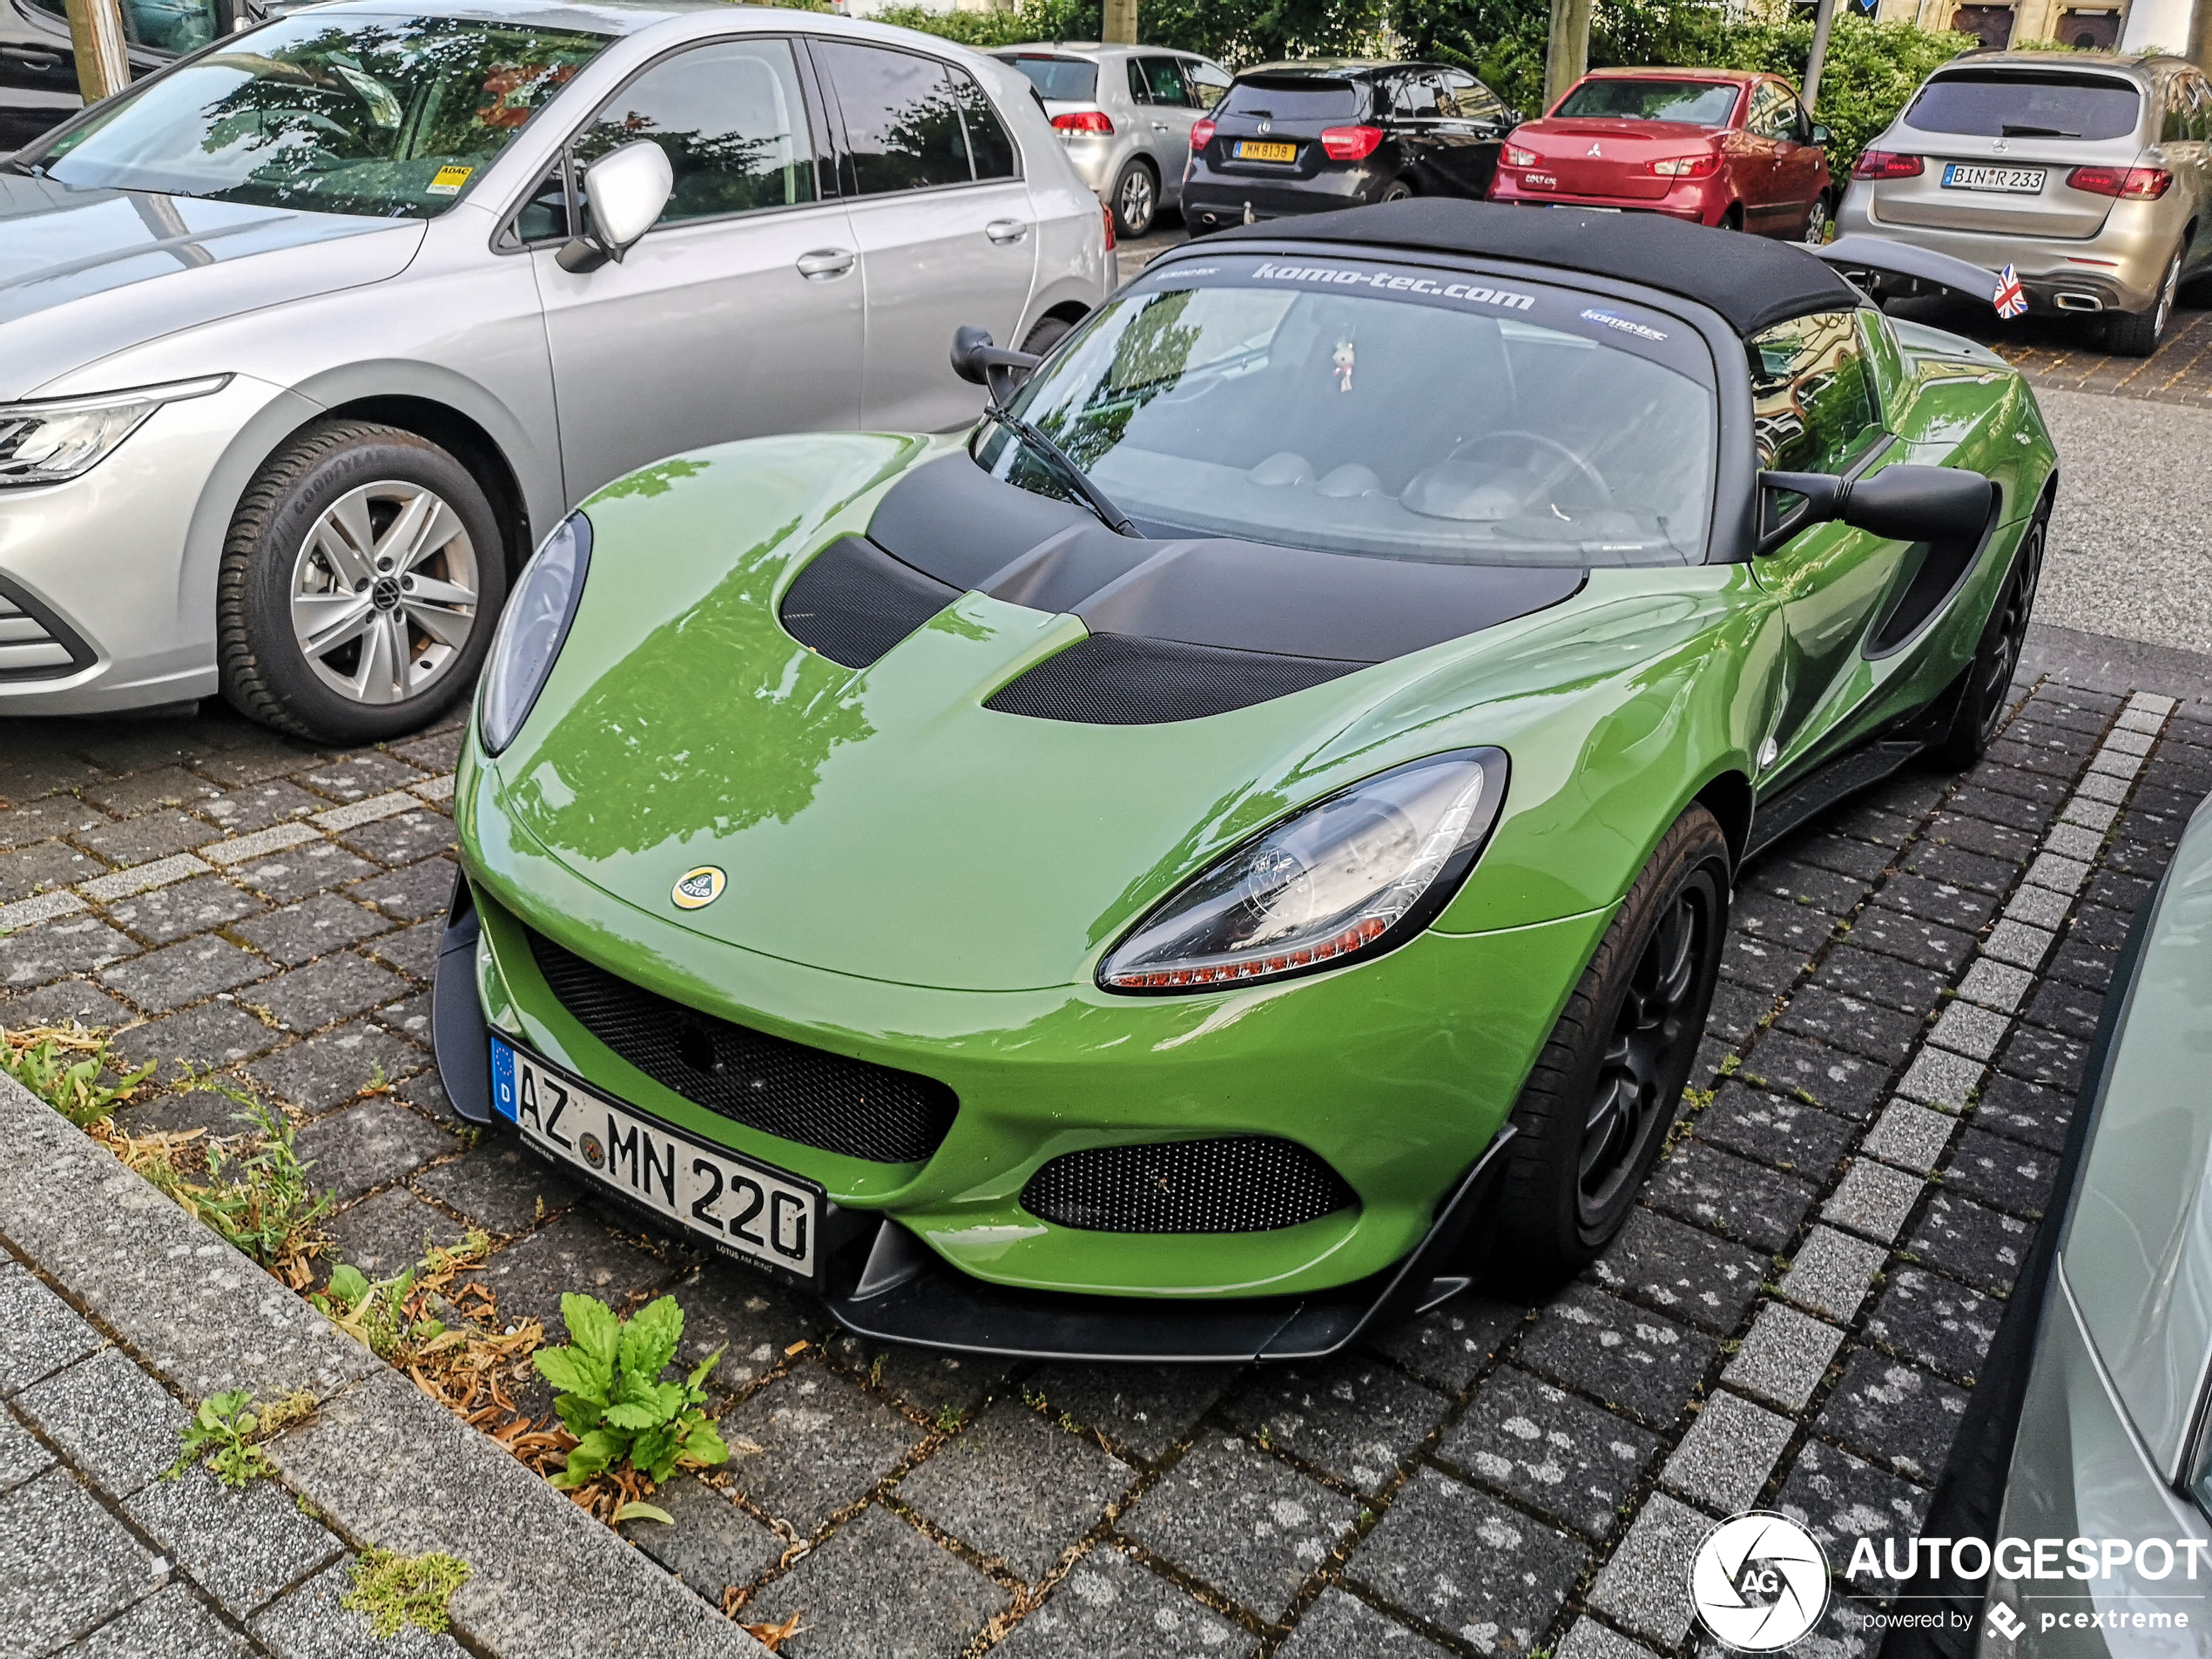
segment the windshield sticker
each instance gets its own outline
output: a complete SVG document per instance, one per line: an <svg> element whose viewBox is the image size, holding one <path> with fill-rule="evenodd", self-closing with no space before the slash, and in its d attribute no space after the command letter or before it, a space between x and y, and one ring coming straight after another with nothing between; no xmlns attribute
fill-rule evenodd
<svg viewBox="0 0 2212 1659"><path fill-rule="evenodd" d="M1255 280L1319 283L1338 286L1365 286L1389 292L1412 293L1521 311L1533 310L1536 298L1531 294L1460 282L1440 283L1429 278L1394 273L1387 270L1372 272L1344 267L1287 266L1262 263L1251 273Z"/></svg>
<svg viewBox="0 0 2212 1659"><path fill-rule="evenodd" d="M1643 339L1656 341L1664 341L1669 337L1667 334L1613 313L1595 308L1585 308L1579 313L1581 317L1614 330L1632 334Z"/></svg>
<svg viewBox="0 0 2212 1659"><path fill-rule="evenodd" d="M468 165L447 165L440 168L427 188L431 194L456 194L474 172L474 167Z"/></svg>

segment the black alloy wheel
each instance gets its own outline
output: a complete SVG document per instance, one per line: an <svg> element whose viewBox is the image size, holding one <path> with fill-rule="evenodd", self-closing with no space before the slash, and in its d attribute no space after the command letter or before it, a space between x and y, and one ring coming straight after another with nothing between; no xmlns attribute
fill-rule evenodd
<svg viewBox="0 0 2212 1659"><path fill-rule="evenodd" d="M2047 532L2047 512L2039 511L2025 533L2014 564L1966 674L1949 727L1930 752L1939 768L1965 771L1982 759L2006 713L2010 686L2024 651L2026 637L2039 586Z"/></svg>
<svg viewBox="0 0 2212 1659"><path fill-rule="evenodd" d="M1664 1093L1667 1079L1686 1072L1703 1026L1689 1007L1709 948L1713 920L1712 894L1703 883L1690 883L1681 888L1645 945L1618 1008L1589 1102L1579 1158L1578 1217L1585 1227L1602 1224L1618 1206L1622 1189L1640 1177L1641 1155L1672 1116L1673 1097Z"/></svg>
<svg viewBox="0 0 2212 1659"><path fill-rule="evenodd" d="M1489 1264L1493 1277L1512 1290L1542 1295L1596 1259L1624 1225L1675 1119L1695 1061L1716 981L1728 913L1732 856L1725 833L1710 810L1693 803L1672 825L1623 900L1535 1060L1510 1116L1517 1135L1506 1153Z"/></svg>

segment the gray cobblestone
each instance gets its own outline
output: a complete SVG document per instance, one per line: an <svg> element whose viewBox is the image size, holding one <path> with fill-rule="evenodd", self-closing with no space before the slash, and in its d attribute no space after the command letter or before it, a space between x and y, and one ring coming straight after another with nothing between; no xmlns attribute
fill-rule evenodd
<svg viewBox="0 0 2212 1659"><path fill-rule="evenodd" d="M239 925L235 932L274 960L290 967L381 933L391 925L385 918L335 894L322 894Z"/></svg>
<svg viewBox="0 0 2212 1659"><path fill-rule="evenodd" d="M1867 1350L1854 1352L1820 1415L1818 1428L1824 1434L1915 1480L1931 1483L1939 1474L1966 1407L1966 1392L1910 1364Z"/></svg>
<svg viewBox="0 0 2212 1659"><path fill-rule="evenodd" d="M1960 999L1947 1005L1929 1035L1930 1043L1984 1062L1993 1058L2011 1024L2007 1017Z"/></svg>
<svg viewBox="0 0 2212 1659"><path fill-rule="evenodd" d="M102 968L135 954L141 948L126 934L93 916L74 914L58 908L65 901L75 910L84 907L74 894L57 894L24 901L26 906L41 907L63 919L45 921L35 928L12 933L0 955L0 983L16 987L36 987L73 973ZM14 921L0 915L0 926L26 929L34 918L24 916L17 907Z"/></svg>
<svg viewBox="0 0 2212 1659"><path fill-rule="evenodd" d="M1998 922L1991 930L1983 946L1986 954L1998 961L2032 973L2040 968L2055 937L2050 930L2009 920Z"/></svg>
<svg viewBox="0 0 2212 1659"><path fill-rule="evenodd" d="M2086 798L2094 801L2117 805L2126 800L2129 787L2129 779L2097 773L2083 777L2080 783L2078 798Z"/></svg>
<svg viewBox="0 0 2212 1659"><path fill-rule="evenodd" d="M191 853L180 854L79 881L84 896L105 903L195 876L207 873L211 867Z"/></svg>
<svg viewBox="0 0 2212 1659"><path fill-rule="evenodd" d="M1588 1559L1584 1545L1437 1471L1421 1468L1352 1554L1345 1573L1394 1605L1442 1627L1487 1653L1520 1656L1539 1645Z"/></svg>
<svg viewBox="0 0 2212 1659"><path fill-rule="evenodd" d="M869 1493L923 1436L905 1417L821 1366L805 1366L745 1399L723 1419L723 1433L739 1436L764 1448L759 1453L738 1453L728 1466L731 1485L772 1516L791 1521L803 1535L817 1533L833 1514Z"/></svg>
<svg viewBox="0 0 2212 1659"><path fill-rule="evenodd" d="M2034 981L2031 973L1985 954L1972 964L1959 988L1959 998L2005 1013L2015 1012Z"/></svg>
<svg viewBox="0 0 2212 1659"><path fill-rule="evenodd" d="M1824 1226L1816 1226L1780 1285L1784 1296L1807 1308L1845 1322L1854 1318L1885 1254L1881 1247Z"/></svg>
<svg viewBox="0 0 2212 1659"><path fill-rule="evenodd" d="M0 1494L10 1490L53 1466L55 1460L46 1447L3 1408L0 1408Z"/></svg>
<svg viewBox="0 0 2212 1659"><path fill-rule="evenodd" d="M1358 1503L1292 1470L1237 1437L1209 1432L1136 1503L1119 1525L1123 1533L1221 1590L1267 1621L1278 1619L1305 1581L1338 1548L1357 1519ZM1405 1510L1408 1494L1446 1479L1424 1468L1386 1514L1385 1527ZM1367 1539L1366 1548L1374 1548L1382 1528Z"/></svg>
<svg viewBox="0 0 2212 1659"><path fill-rule="evenodd" d="M1289 1641L1277 1650L1278 1659L1346 1659L1347 1655L1382 1656L1384 1659L1443 1659L1448 1651L1342 1590L1327 1588L1300 1622Z"/></svg>
<svg viewBox="0 0 2212 1659"><path fill-rule="evenodd" d="M1255 1375L1220 1408L1226 1420L1254 1433L1264 1431L1271 1445L1366 1492L1379 1489L1416 1452L1448 1409L1450 1401L1379 1359L1350 1355L1311 1364L1267 1368Z"/></svg>
<svg viewBox="0 0 2212 1659"><path fill-rule="evenodd" d="M1520 1361L1561 1383L1568 1383L1657 1427L1670 1425L1678 1415L1693 1382L1703 1373L1717 1349L1715 1340L1677 1323L1581 1285L1570 1287L1547 1307L1516 1352Z"/></svg>
<svg viewBox="0 0 2212 1659"><path fill-rule="evenodd" d="M302 1161L311 1165L314 1182L330 1190L338 1203L347 1202L376 1185L405 1175L435 1158L462 1150L458 1140L387 1096L371 1096L349 1107L317 1120L298 1132L294 1145Z"/></svg>
<svg viewBox="0 0 2212 1659"><path fill-rule="evenodd" d="M258 1652L229 1629L179 1583L172 1582L105 1624L86 1639L68 1648L63 1659L258 1659Z"/></svg>
<svg viewBox="0 0 2212 1659"><path fill-rule="evenodd" d="M1734 1394L1723 1392L1710 1397L1666 1464L1662 1478L1676 1493L1723 1515L1747 1507L1763 1487L1795 1429L1792 1420Z"/></svg>
<svg viewBox="0 0 2212 1659"><path fill-rule="evenodd" d="M1557 1659L1649 1659L1649 1650L1586 1615L1577 1621L1557 1649Z"/></svg>
<svg viewBox="0 0 2212 1659"><path fill-rule="evenodd" d="M1793 1413L1802 1411L1822 1379L1844 1337L1841 1330L1779 1302L1763 1303L1750 1330L1723 1372L1723 1382Z"/></svg>
<svg viewBox="0 0 2212 1659"><path fill-rule="evenodd" d="M1002 1561L1021 1578L1033 1582L1042 1578L1065 1549L1102 1518L1108 1506L1122 1495L1136 1474L1087 1435L1071 1433L1017 1401L1001 1401L902 1480L898 1490L900 1501L988 1557Z"/></svg>
<svg viewBox="0 0 2212 1659"><path fill-rule="evenodd" d="M1031 1613L993 1653L1006 1659L1095 1659L1096 1656L1128 1652L1168 1659L1245 1659L1257 1647L1243 1630L1175 1585L1109 1546L1086 1554L1035 1612ZM1396 1646L1376 1627L1390 1622L1337 1590L1329 1590L1307 1614L1292 1638L1278 1653L1291 1656L1293 1650L1323 1659L1379 1651L1413 1659L1442 1652L1402 1627L1391 1626L1407 1640ZM1339 1631L1359 1635L1350 1645L1337 1637Z"/></svg>
<svg viewBox="0 0 2212 1659"><path fill-rule="evenodd" d="M377 867L331 842L313 839L303 845L242 865L236 872L237 878L274 903L288 905L340 885L373 875Z"/></svg>
<svg viewBox="0 0 2212 1659"><path fill-rule="evenodd" d="M1980 1084L1986 1069L1981 1063L1937 1048L1923 1048L1897 1086L1899 1096L1925 1103L1959 1108L1967 1103Z"/></svg>
<svg viewBox="0 0 2212 1659"><path fill-rule="evenodd" d="M159 1480L142 1489L125 1504L126 1512L234 1617L247 1618L286 1587L340 1553L338 1541L322 1526L301 1514L289 1494L273 1481L256 1480L238 1491L224 1487L205 1467L195 1467L174 1480Z"/></svg>
<svg viewBox="0 0 2212 1659"><path fill-rule="evenodd" d="M1478 1389L1466 1415L1446 1434L1436 1455L1567 1526L1602 1540L1619 1526L1618 1507L1634 1487L1660 1443L1657 1435L1508 1366L1499 1370Z"/></svg>
<svg viewBox="0 0 2212 1659"><path fill-rule="evenodd" d="M1755 1297L1765 1268L1764 1259L1746 1249L1642 1208L1632 1212L1620 1236L1592 1267L1592 1276L1611 1291L1655 1305L1675 1316L1723 1334L1734 1329Z"/></svg>
<svg viewBox="0 0 2212 1659"><path fill-rule="evenodd" d="M880 1506L870 1506L745 1606L744 1617L773 1623L799 1614L806 1629L781 1650L799 1659L907 1659L907 1656L956 1656L1008 1600L991 1580Z"/></svg>
<svg viewBox="0 0 2212 1659"><path fill-rule="evenodd" d="M1689 1628L1693 1611L1688 1595L1689 1566L1696 1547L1715 1522L1662 1492L1648 1498L1625 1539L1597 1575L1588 1598L1592 1609L1669 1649L1681 1642Z"/></svg>
<svg viewBox="0 0 2212 1659"><path fill-rule="evenodd" d="M1822 1207L1823 1220L1883 1243L1893 1242L1925 1189L1924 1179L1868 1159L1856 1161Z"/></svg>
<svg viewBox="0 0 2212 1659"><path fill-rule="evenodd" d="M1519 1305L1464 1293L1442 1305L1375 1338L1373 1345L1421 1377L1448 1391L1457 1392L1471 1382L1508 1337L1522 1326L1530 1311Z"/></svg>
<svg viewBox="0 0 2212 1659"><path fill-rule="evenodd" d="M2042 886L2021 886L2006 902L2004 914L2007 920L2040 929L2055 930L2064 921L2074 901L2071 895Z"/></svg>
<svg viewBox="0 0 2212 1659"><path fill-rule="evenodd" d="M1822 1545L1831 1562L1848 1562L1856 1542L1862 1537L1874 1539L1878 1553L1883 1538L1916 1536L1926 1512L1926 1494L1863 1460L1815 1440L1808 1440L1773 1503L1774 1509L1806 1527ZM1895 1588L1886 1580L1872 1585L1860 1580L1860 1587L1879 1595Z"/></svg>
<svg viewBox="0 0 2212 1659"><path fill-rule="evenodd" d="M465 1650L449 1636L405 1624L390 1637L378 1637L368 1615L344 1608L341 1603L353 1586L348 1563L341 1560L267 1605L248 1625L253 1635L277 1659L463 1659Z"/></svg>
<svg viewBox="0 0 2212 1659"><path fill-rule="evenodd" d="M50 1652L163 1584L166 1568L99 1505L68 1471L57 1467L0 1497L0 1653L30 1655Z"/></svg>
<svg viewBox="0 0 2212 1659"><path fill-rule="evenodd" d="M165 1011L217 992L233 989L270 972L270 964L220 938L199 936L172 944L105 969L100 980L151 1014Z"/></svg>
<svg viewBox="0 0 2212 1659"><path fill-rule="evenodd" d="M2110 829L2119 810L2112 804L2077 795L2062 810L2060 817L2066 822L2081 826L2095 834L2101 846L2102 834ZM2085 852L2076 855L2087 857L2093 854ZM2070 847L2061 846L2060 850L2067 851Z"/></svg>
<svg viewBox="0 0 2212 1659"><path fill-rule="evenodd" d="M1055 1411L1066 1413L1084 1426L1098 1430L1144 1461L1155 1460L1178 1441L1219 1398L1236 1375L1234 1368L1223 1366L1094 1366L1062 1365L1047 1366L1035 1374L1028 1386L1046 1399Z"/></svg>
<svg viewBox="0 0 2212 1659"><path fill-rule="evenodd" d="M129 1359L110 1346L22 1391L16 1398L17 1409L58 1447L64 1456L115 1496L128 1496L154 1481L174 1461L190 1412Z"/></svg>
<svg viewBox="0 0 2212 1659"><path fill-rule="evenodd" d="M727 1589L749 1586L779 1561L786 1547L786 1539L750 1515L725 1494L693 1476L682 1475L656 1490L652 1501L671 1514L672 1524L645 1521L631 1523L623 1530L631 1542L710 1602L719 1606Z"/></svg>
<svg viewBox="0 0 2212 1659"><path fill-rule="evenodd" d="M1862 1153L1925 1175L1934 1170L1956 1125L1956 1119L1917 1103L1899 1099L1892 1101L1860 1144Z"/></svg>
<svg viewBox="0 0 2212 1659"><path fill-rule="evenodd" d="M2072 819L2072 806L2061 811L2061 821L2053 826L2045 838L2045 846L2050 853L2080 863L2086 878L2087 868L2099 856L2103 846L2102 826L2093 826ZM2027 876L2030 880L2041 880L2033 868ZM2083 803L2085 809L2101 806L2098 803ZM2044 881L2041 885L2058 886L2056 882Z"/></svg>
<svg viewBox="0 0 2212 1659"><path fill-rule="evenodd" d="M1932 1197L1908 1237L1907 1244L1916 1256L1968 1282L1997 1291L2008 1291L2023 1263L2034 1225L1959 1196L1939 1190Z"/></svg>
<svg viewBox="0 0 2212 1659"><path fill-rule="evenodd" d="M388 1083L409 1076L429 1062L427 1052L376 1025L358 1020L276 1051L248 1069L250 1076L278 1097L318 1112L345 1103L380 1077Z"/></svg>
<svg viewBox="0 0 2212 1659"><path fill-rule="evenodd" d="M0 1259L0 1399L3 1399L92 1352L103 1344L99 1333L21 1264Z"/></svg>
<svg viewBox="0 0 2212 1659"><path fill-rule="evenodd" d="M1657 1209L1717 1229L1757 1250L1770 1252L1782 1249L1795 1234L1815 1199L1817 1188L1809 1181L1776 1172L1723 1152L1706 1143L1695 1139L1676 1148L1654 1174L1647 1194L1649 1202Z"/></svg>

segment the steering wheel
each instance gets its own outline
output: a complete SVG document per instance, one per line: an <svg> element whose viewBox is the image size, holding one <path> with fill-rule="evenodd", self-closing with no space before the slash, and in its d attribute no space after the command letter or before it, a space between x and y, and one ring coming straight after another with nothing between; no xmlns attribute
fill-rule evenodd
<svg viewBox="0 0 2212 1659"><path fill-rule="evenodd" d="M1448 458L1455 461L1467 452L1487 444L1514 438L1553 453L1567 464L1542 478L1537 489L1548 489L1569 470L1578 471L1597 494L1601 506L1609 509L1614 505L1614 496L1605 479L1583 456L1547 435L1522 428L1505 428L1480 434L1456 447Z"/></svg>

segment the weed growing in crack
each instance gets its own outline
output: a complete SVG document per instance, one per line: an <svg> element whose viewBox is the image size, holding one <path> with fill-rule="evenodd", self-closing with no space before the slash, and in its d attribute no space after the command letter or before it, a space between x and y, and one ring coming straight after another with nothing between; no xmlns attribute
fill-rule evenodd
<svg viewBox="0 0 2212 1659"><path fill-rule="evenodd" d="M99 1081L109 1057L109 1040L101 1033L75 1024L69 1027L43 1026L9 1030L0 1027L0 1069L83 1130L107 1120L114 1106L127 1100L156 1069L152 1062L123 1076L112 1086Z"/></svg>
<svg viewBox="0 0 2212 1659"><path fill-rule="evenodd" d="M177 1479L195 1464L203 1461L217 1480L228 1487L243 1487L252 1480L273 1474L275 1468L260 1443L311 1415L316 1406L313 1395L297 1393L258 1413L253 1408L250 1391L238 1388L204 1399L182 1431L180 1453L162 1478Z"/></svg>
<svg viewBox="0 0 2212 1659"><path fill-rule="evenodd" d="M355 1558L350 1568L354 1586L340 1601L342 1608L368 1615L377 1638L388 1640L397 1635L402 1625L412 1624L431 1633L443 1633L450 1628L450 1601L473 1573L469 1564L448 1554L432 1553L409 1557L372 1548Z"/></svg>
<svg viewBox="0 0 2212 1659"><path fill-rule="evenodd" d="M253 1129L237 1148L211 1143L205 1155L208 1180L204 1185L186 1179L168 1157L157 1156L135 1167L179 1204L295 1290L304 1288L310 1277L309 1260L325 1244L320 1224L332 1207L331 1194L311 1186L293 1146L294 1129L280 1111L265 1104L228 1080L209 1074L194 1075L186 1068L186 1086L218 1093L246 1109L236 1116Z"/></svg>
<svg viewBox="0 0 2212 1659"><path fill-rule="evenodd" d="M537 1371L559 1392L555 1409L577 1443L567 1452L565 1467L550 1479L556 1487L576 1494L604 1480L619 1498L610 1519L669 1519L643 1500L643 1493L667 1480L678 1465L704 1467L728 1460L729 1448L702 1409L708 1397L702 1385L724 1351L718 1347L679 1382L663 1382L661 1373L674 1359L685 1320L673 1297L660 1297L624 1322L595 1298L568 1291L562 1298L563 1319L571 1339L565 1347L539 1350L532 1358Z"/></svg>
<svg viewBox="0 0 2212 1659"><path fill-rule="evenodd" d="M456 1247L430 1248L421 1264L391 1278L372 1282L353 1264L341 1264L333 1271L327 1291L310 1296L310 1304L384 1361L403 1370L469 1343L469 1332L452 1330L426 1311L429 1298L444 1289L458 1271L481 1264L490 1249L489 1235L472 1228Z"/></svg>

